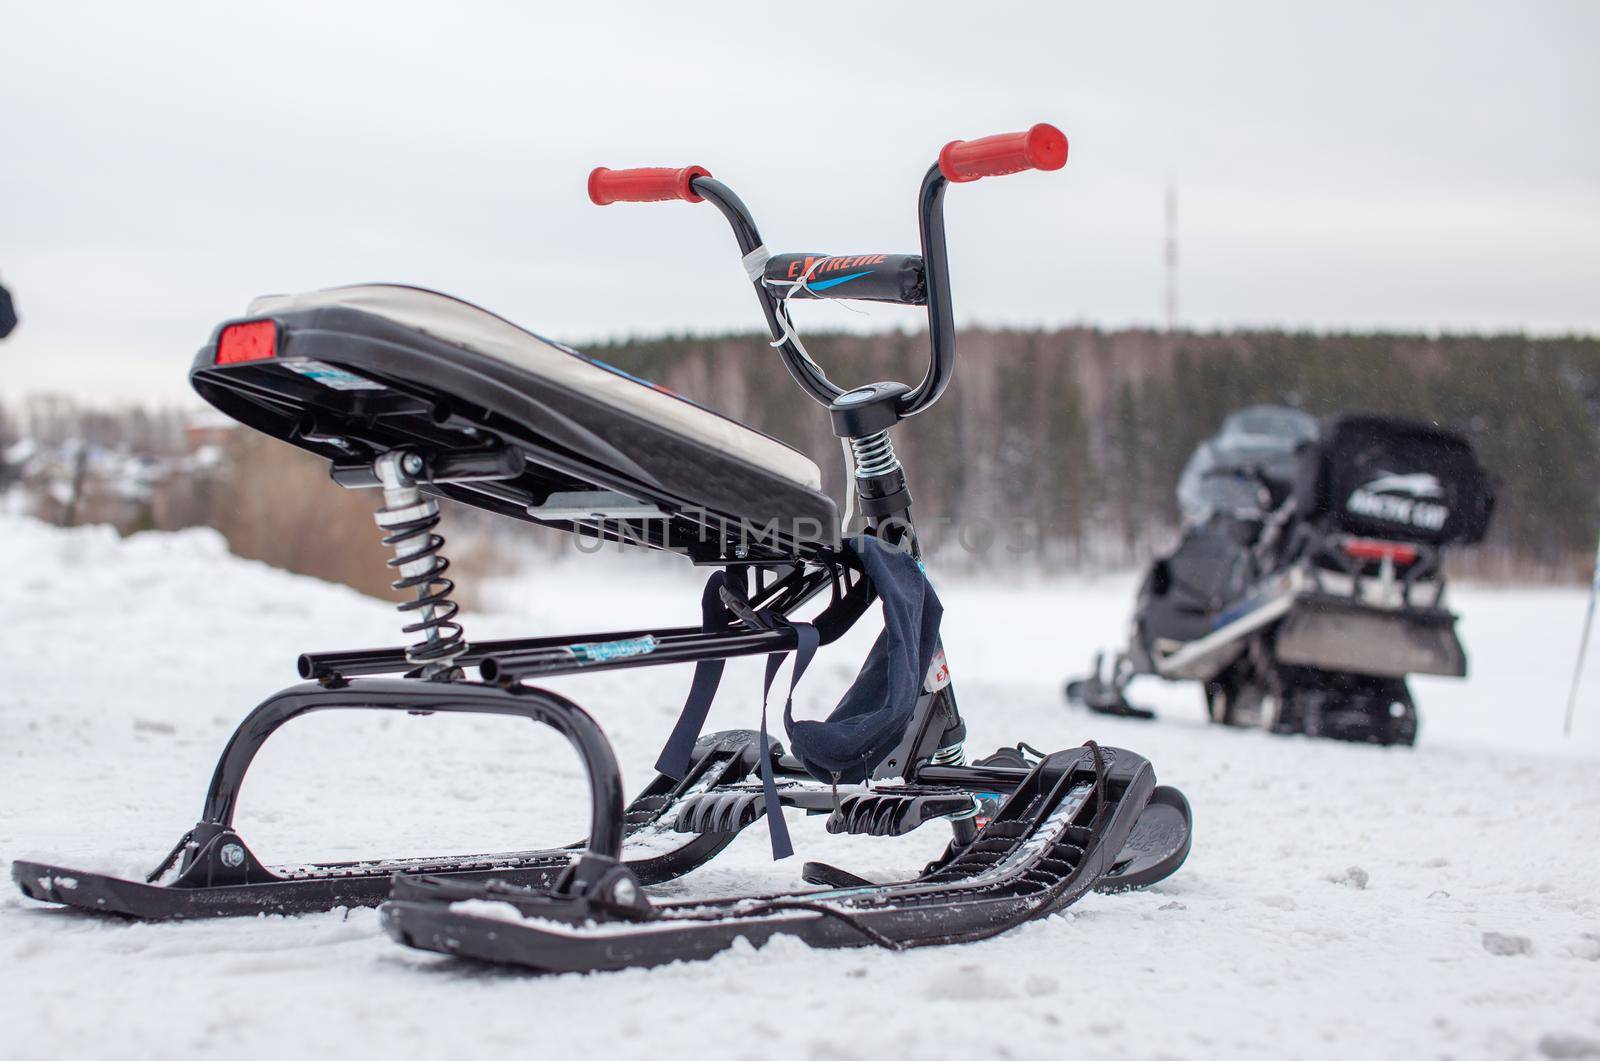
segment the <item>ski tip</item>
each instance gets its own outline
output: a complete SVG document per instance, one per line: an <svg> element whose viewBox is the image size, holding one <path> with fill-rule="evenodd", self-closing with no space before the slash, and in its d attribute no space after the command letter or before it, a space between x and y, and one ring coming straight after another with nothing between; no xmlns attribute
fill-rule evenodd
<svg viewBox="0 0 1600 1061"><path fill-rule="evenodd" d="M1188 800L1180 790L1171 786L1157 785L1112 868L1095 886L1100 893L1116 893L1147 888L1172 876L1185 862L1192 847L1192 812Z"/></svg>

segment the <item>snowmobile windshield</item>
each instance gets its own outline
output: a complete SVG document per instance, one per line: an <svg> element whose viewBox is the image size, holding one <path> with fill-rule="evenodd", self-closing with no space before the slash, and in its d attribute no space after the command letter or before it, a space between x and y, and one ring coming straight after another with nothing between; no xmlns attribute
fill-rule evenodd
<svg viewBox="0 0 1600 1061"><path fill-rule="evenodd" d="M1202 443L1188 461L1178 483L1177 497L1186 524L1202 523L1218 512L1244 519L1260 518L1290 491L1296 473L1298 448L1317 436L1317 420L1298 409L1258 405L1229 414L1217 435Z"/></svg>

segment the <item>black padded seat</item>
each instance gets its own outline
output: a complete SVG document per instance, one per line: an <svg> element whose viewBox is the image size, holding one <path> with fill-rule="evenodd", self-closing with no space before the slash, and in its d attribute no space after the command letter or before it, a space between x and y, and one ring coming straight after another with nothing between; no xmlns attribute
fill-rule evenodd
<svg viewBox="0 0 1600 1061"><path fill-rule="evenodd" d="M800 534L811 540L834 541L839 516L832 500L820 491L821 471L805 454L759 431L520 327L480 307L433 291L398 285L371 284L255 299L244 320L266 318L278 322L278 350L270 360L227 366L215 364L216 340L197 357L192 378L199 393L239 420L332 459L360 457L323 446L302 427L307 415L328 419L333 435L362 420L373 424L369 446L404 444L404 439L382 433L404 419L381 410L402 394L445 403L509 441L535 443L550 455L549 488L560 492L593 485L647 498L678 511L695 508L759 525L775 520L817 528ZM473 498L451 489L448 495L473 504Z"/></svg>

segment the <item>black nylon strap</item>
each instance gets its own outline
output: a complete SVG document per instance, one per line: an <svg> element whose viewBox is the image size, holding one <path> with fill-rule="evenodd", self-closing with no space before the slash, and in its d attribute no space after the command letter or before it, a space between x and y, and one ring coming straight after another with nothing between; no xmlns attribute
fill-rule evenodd
<svg viewBox="0 0 1600 1061"><path fill-rule="evenodd" d="M725 669L725 659L706 659L696 664L690 691L674 727L658 757L655 768L661 773L680 781L686 776L695 744L700 735ZM709 632L725 629L733 617L722 601L720 592L727 580L727 572L718 570L708 580L702 595L702 629Z"/></svg>
<svg viewBox="0 0 1600 1061"><path fill-rule="evenodd" d="M760 760L764 807L769 824L769 835L774 861L792 856L794 851L776 789L771 756L764 753ZM770 611L762 611L761 618L769 624L793 629L796 639L795 657L785 704L785 717L792 715L792 701L796 686L814 657L820 641L818 631L810 623L792 623ZM767 658L759 732L763 753L769 747L767 732L767 710L771 687L787 653L770 653Z"/></svg>

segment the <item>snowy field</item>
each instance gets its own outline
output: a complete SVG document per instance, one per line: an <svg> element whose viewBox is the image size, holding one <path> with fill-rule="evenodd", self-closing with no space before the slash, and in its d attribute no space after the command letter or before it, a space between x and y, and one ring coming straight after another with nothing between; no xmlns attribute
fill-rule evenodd
<svg viewBox="0 0 1600 1061"><path fill-rule="evenodd" d="M1415 751L1350 746L1207 727L1195 687L1136 684L1135 697L1163 711L1156 724L1092 718L1062 705L1060 681L1120 635L1131 596L1130 580L943 583L948 651L977 754L1020 738L1050 748L1094 738L1140 751L1194 803L1195 851L1181 873L1148 894L1088 897L1066 913L986 943L897 954L775 945L648 972L545 978L465 965L390 943L370 911L151 926L69 914L7 892L0 900L0 1055L8 1058L225 1056L873 1058L1600 1057L1600 659L1583 692L1577 734L1563 742L1559 726L1584 600L1577 590L1459 588L1455 595L1474 672L1468 682L1417 681L1422 741ZM0 590L0 853L134 874L152 867L197 815L215 757L239 717L269 692L292 681L298 651L396 643L396 616L379 601L230 557L209 531L119 539L103 528L61 531L7 517L0 526L13 566ZM507 720L353 714L296 721L266 746L246 787L238 827L266 862L519 848L573 838L587 817L578 763L555 735ZM496 586L493 614L468 614L470 634L483 637L697 621L699 573L610 552ZM724 893L795 886L805 856L878 875L915 870L943 844L937 829L894 840L827 836L818 822L790 816L801 857L773 865L759 828L669 892ZM642 784L690 679L687 667L604 674L556 683L603 720L633 787ZM820 715L844 689L874 632L865 622L848 643L824 652L801 686L801 714ZM754 726L759 663L735 662L713 715L714 728Z"/></svg>

